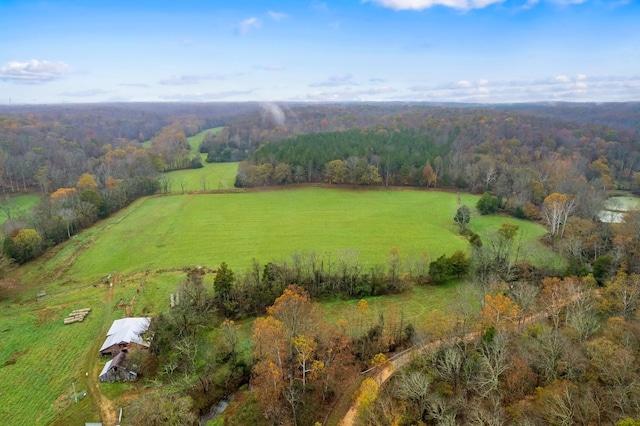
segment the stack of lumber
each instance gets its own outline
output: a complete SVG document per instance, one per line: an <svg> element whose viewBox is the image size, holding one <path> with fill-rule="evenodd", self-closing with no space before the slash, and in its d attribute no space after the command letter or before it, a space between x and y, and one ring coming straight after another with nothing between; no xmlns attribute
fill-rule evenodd
<svg viewBox="0 0 640 426"><path fill-rule="evenodd" d="M83 308L85 309L80 309L72 311L67 318L64 319L64 325L69 324L77 322L82 322L91 310L91 308Z"/></svg>

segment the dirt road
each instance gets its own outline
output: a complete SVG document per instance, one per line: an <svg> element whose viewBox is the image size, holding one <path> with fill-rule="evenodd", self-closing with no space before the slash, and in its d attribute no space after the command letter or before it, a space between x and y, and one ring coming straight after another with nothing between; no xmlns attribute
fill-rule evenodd
<svg viewBox="0 0 640 426"><path fill-rule="evenodd" d="M393 373L408 365L416 354L421 351L432 351L437 349L445 341L441 340L419 344L399 354L394 358L392 357L388 365L373 375L372 378L381 386L391 377ZM359 406L356 398L354 402L339 424L341 426L352 426L355 424L356 416ZM540 312L533 315L526 317L520 321L520 326L536 322L546 318L547 314L544 312ZM472 332L466 334L463 338L464 341L470 342L475 340L480 336L480 332ZM580 295L576 295L569 301L565 305L577 299Z"/></svg>

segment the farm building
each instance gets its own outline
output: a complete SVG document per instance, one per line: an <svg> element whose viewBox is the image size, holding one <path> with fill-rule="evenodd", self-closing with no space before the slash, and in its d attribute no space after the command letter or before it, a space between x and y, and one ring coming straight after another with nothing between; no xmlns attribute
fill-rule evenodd
<svg viewBox="0 0 640 426"><path fill-rule="evenodd" d="M127 361L125 352L120 352L111 360L106 363L99 376L101 382L111 382L118 381L133 380L137 378L137 373L127 369Z"/></svg>
<svg viewBox="0 0 640 426"><path fill-rule="evenodd" d="M122 351L126 352L132 345L137 345L144 348L149 348L149 343L144 341L141 336L148 330L150 324L151 318L147 317L138 317L134 318L125 318L114 321L107 334L107 338L100 349L100 353L104 356L115 356Z"/></svg>

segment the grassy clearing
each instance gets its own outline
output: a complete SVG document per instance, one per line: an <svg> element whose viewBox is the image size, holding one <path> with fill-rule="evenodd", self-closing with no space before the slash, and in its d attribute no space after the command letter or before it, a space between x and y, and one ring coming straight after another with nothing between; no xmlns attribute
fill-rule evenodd
<svg viewBox="0 0 640 426"><path fill-rule="evenodd" d="M40 194L27 194L10 198L10 202L11 216L15 217L19 216L21 212L28 212L32 207L38 203L41 197ZM1 211L0 216L0 226L8 219L5 213Z"/></svg>
<svg viewBox="0 0 640 426"><path fill-rule="evenodd" d="M203 161L204 167L197 169L190 169L173 171L166 174L170 181L170 192L174 194L182 194L191 192L228 190L233 188L237 171L238 163L207 163Z"/></svg>
<svg viewBox="0 0 640 426"><path fill-rule="evenodd" d="M197 134L193 136L188 138L187 140L191 149L192 154L199 152L200 145L208 133L217 134L224 128L222 127L213 128L204 130Z"/></svg>
<svg viewBox="0 0 640 426"><path fill-rule="evenodd" d="M364 299L368 302L368 308L367 321L375 321L382 315L386 317L390 315L400 315L407 321L411 322L415 325L425 318L430 311L437 310L445 311L451 302L456 299L460 281L451 281L446 284L437 286L414 286L402 294L384 296L368 297ZM324 318L330 323L335 324L341 319L346 320L350 326L357 324L359 315L358 308L359 300L344 300L326 301L319 304L322 310Z"/></svg>

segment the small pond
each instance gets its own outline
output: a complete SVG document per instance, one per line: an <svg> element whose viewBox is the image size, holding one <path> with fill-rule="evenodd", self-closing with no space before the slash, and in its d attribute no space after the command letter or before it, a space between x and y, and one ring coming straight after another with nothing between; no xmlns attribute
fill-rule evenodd
<svg viewBox="0 0 640 426"><path fill-rule="evenodd" d="M640 197L630 196L616 196L608 198L605 202L605 208L600 212L599 217L602 222L611 223L620 223L623 221L624 213L631 210L640 209Z"/></svg>

